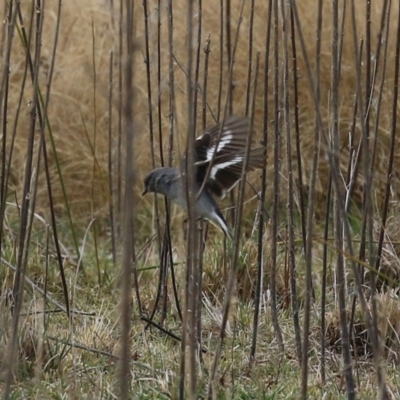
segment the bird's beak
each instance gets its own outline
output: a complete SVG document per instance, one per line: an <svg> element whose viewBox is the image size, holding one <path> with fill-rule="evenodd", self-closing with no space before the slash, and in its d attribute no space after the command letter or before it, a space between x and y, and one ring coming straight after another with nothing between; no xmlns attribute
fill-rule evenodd
<svg viewBox="0 0 400 400"><path fill-rule="evenodd" d="M148 188L145 188L142 194L142 196L143 196L148 192L147 189Z"/></svg>

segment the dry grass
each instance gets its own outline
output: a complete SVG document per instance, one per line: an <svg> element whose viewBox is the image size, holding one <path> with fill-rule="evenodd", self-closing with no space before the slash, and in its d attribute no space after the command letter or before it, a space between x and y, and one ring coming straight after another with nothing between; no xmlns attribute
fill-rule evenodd
<svg viewBox="0 0 400 400"><path fill-rule="evenodd" d="M118 276L108 254L109 239L100 239L100 283L98 279L93 236L89 235L83 254L87 272L85 277L78 277L75 265L65 265L73 309L84 314L74 314L71 322L50 300L44 303L42 295L28 284L23 308L18 345L18 366L12 398L118 398L118 385L117 364L120 334L119 323L120 315L116 293ZM284 249L279 257L280 268L278 274L279 316L285 344L285 355L280 354L274 335L269 306L269 290L263 294L256 358L253 368L249 370L249 360L254 302L253 295L255 282L254 259L255 243L248 239L240 253L241 265L237 280L237 296L230 314L220 371L218 397L222 399L228 397L244 399L275 398L289 399L297 398L301 371L297 362L290 308L286 299L289 289L287 285ZM131 389L134 397L143 399L176 398L179 366L179 343L154 328L144 330L145 323L139 320L138 311L134 301L131 336L132 384ZM341 362L340 334L333 276L330 272L327 285L328 297L326 308L326 360L327 382L322 386L320 372L320 305L317 301L313 306L310 340L309 398L345 398ZM209 351L203 355L204 364L201 369L199 391L205 395L206 385L219 332L225 279L221 262L222 244L216 236L209 241L205 249L203 293L203 346ZM398 290L380 294L378 300L380 313L379 328L384 348L384 362L389 388L395 395L400 383L398 376L400 320L398 309ZM354 367L357 372L359 397L363 399L376 399L376 383L371 363L371 349L361 311L357 306L355 321L354 349L358 352L354 357ZM39 246L33 245L28 275L42 288L47 284L47 291L53 300L63 303L58 266L55 259ZM158 268L151 268L150 257L144 255L138 265L143 315L148 315L153 308L157 286ZM4 267L1 271L2 291L1 308L0 355L4 355L11 317L12 296L6 297L13 278L10 269ZM163 325L174 334L181 336L181 325L170 290L167 317ZM176 255L176 267L180 298L182 299L185 278L183 258ZM299 254L298 285L299 297L302 302L304 294L303 265ZM35 227L33 243L43 241L43 232L39 222ZM320 267L314 271L317 300L320 298ZM7 241L3 258L13 261L11 242ZM48 273L44 275L45 258L49 258ZM150 248L146 251L151 257L154 251ZM7 236L12 240L13 234L9 231ZM182 255L184 250L175 249ZM10 220L14 214L9 212Z"/></svg>
<svg viewBox="0 0 400 400"><path fill-rule="evenodd" d="M90 0L83 5L79 2L71 1L63 5L61 30L53 81L49 115L66 185L75 219L88 218L92 204L97 218L106 218L108 197L107 171L108 127L108 83L110 51L118 52L118 31L112 24L112 17L117 18L118 8L112 13L109 6L100 1ZM137 6L136 18L137 28L138 61L135 66L136 88L135 120L137 133L135 139L137 175L138 183L135 193L139 195L142 189L140 182L151 166L150 149L148 143L147 93L144 57L144 36L142 6ZM344 33L342 68L340 92L340 118L342 142L342 157L345 169L348 155L348 135L351 127L356 89L353 48L350 38L351 30L350 19L348 15ZM217 105L219 74L219 2L208 1L203 6L203 37L211 36L211 52L209 56L209 67L207 101L213 113L217 113ZM299 75L301 148L306 184L309 174L313 140L314 108L301 57L299 59ZM242 23L234 69L234 112L240 115L244 113L246 84L249 18L245 15ZM321 110L324 120L329 121L330 59L331 22L327 4L323 22L321 70ZM168 143L168 65L166 8L162 8L161 97L164 152ZM380 201L389 145L390 113L381 113L376 166L375 194ZM18 125L16 148L12 171L12 186L18 194L23 181L23 166L25 154L29 107L23 107L23 114ZM185 43L186 27L185 2L175 2L174 9L175 36L174 55L182 67L187 63ZM186 106L185 71L175 62L177 116L177 137L184 138L187 111ZM44 28L47 35L42 42L41 81L45 83L53 42L55 5L48 4ZM299 4L309 53L312 58L315 51L316 2L307 1ZM10 110L15 106L19 94L24 54L17 37L11 61L11 79ZM256 2L253 50L264 52L267 8L266 2ZM157 59L156 42L157 12L154 4L149 5L150 46L150 65L156 65ZM384 88L382 109L389 109L393 93L393 63L388 63L386 82ZM317 188L321 201L325 192L328 167L321 147ZM258 140L260 140L263 108L262 95L263 86L260 82L257 95L255 123ZM141 226L148 219L139 217L150 212L152 198L138 199L137 221ZM38 198L38 206L42 212L46 212L47 196L42 175ZM381 5L374 3L372 17L373 33L378 31ZM154 118L157 119L156 67L152 71ZM236 28L239 0L232 1L232 33ZM63 199L60 186L53 188L56 207L63 208ZM397 4L393 4L390 35L391 44L394 39ZM393 195L399 194L399 178L395 173L393 180ZM96 169L93 177L93 145L96 137ZM387 60L393 60L395 48L393 44L388 49ZM358 15L365 15L361 2L356 2ZM364 20L360 17L358 29L360 36L364 30ZM29 99L31 87L25 89L25 106ZM394 172L399 170L400 159L396 155ZM273 110L273 92L271 87L269 109ZM174 155L176 164L180 152L176 143ZM225 64L223 89L226 90L227 68ZM54 181L59 180L54 166L51 171ZM117 78L114 79L114 95L117 99ZM371 106L371 121L374 117L374 96ZM376 35L372 35L372 49L376 47ZM9 119L10 127L14 121L12 112ZM114 101L114 116L119 104ZM361 177L356 188L361 191ZM208 122L212 124L212 116L208 113ZM94 92L94 76L96 76L96 92ZM199 67L202 72L204 56Z"/></svg>
<svg viewBox="0 0 400 400"><path fill-rule="evenodd" d="M12 398L118 398L117 363L119 344L119 312L116 304L115 281L105 277L116 275L112 265L102 257L101 273L105 283L97 284L95 272L76 283L75 270L67 269L68 281L73 291L73 307L94 315L75 315L70 325L64 313L58 313L50 302L44 309L42 297L30 288L27 292L18 344L18 365L17 378ZM226 398L228 392L234 398L248 399L259 398L297 398L300 375L293 338L293 328L289 309L280 301L280 320L286 346L284 358L279 352L274 337L266 293L259 325L260 333L255 364L250 371L248 355L251 341L253 301L242 298L235 302L229 322L223 360L220 367L219 398ZM136 398L176 398L177 372L179 365L179 344L153 328L145 331L135 309L132 318L132 391ZM333 290L329 290L329 300L327 306L327 383L321 386L319 363L320 334L319 305L315 303L311 328L309 398L345 398L340 359L340 334ZM387 382L395 394L399 384L397 369L399 352L398 327L400 322L397 293L387 293L379 298L381 310L381 331L386 343L385 351ZM203 319L203 346L208 349L200 375L200 391L204 393L213 352L219 333L221 303L214 297L215 289L205 285L204 294L209 300L204 304ZM357 353L354 363L359 379L359 397L365 399L373 399L376 395L376 384L371 367L371 351L360 312L358 310L355 325L357 334L355 338ZM158 272L149 270L140 274L141 289L144 313L151 308L155 294L155 282ZM4 354L6 334L10 321L10 304L3 299L1 305L1 340L0 353ZM172 299L168 309L165 327L180 336L181 326ZM49 292L54 299L63 300L57 283L57 265L51 260L49 271ZM89 243L84 258L88 271L95 271L96 265L93 255L93 244ZM39 257L30 264L31 276L43 269ZM178 268L178 280L183 288L184 273L182 268ZM217 264L208 274L220 275ZM210 254L215 246L207 245L206 252ZM43 309L49 310L44 316Z"/></svg>
<svg viewBox="0 0 400 400"><path fill-rule="evenodd" d="M108 174L109 78L110 51L114 53L113 148L118 140L118 97L118 8L112 9L114 2L69 0L64 2L48 116L82 253L81 261L75 257L54 153L49 146L49 160L54 200L71 306L76 312L70 321L54 302L65 304L52 239L47 250L49 207L44 170L40 170L34 225L27 275L40 288L47 288L48 300L28 283L21 315L15 380L11 398L118 398L118 359L120 344L119 276L111 257ZM256 214L257 201L248 187L234 301L230 314L218 377L217 398L258 399L290 399L299 397L301 370L297 358L291 311L287 247L285 241L279 241L276 286L285 353L281 354L274 334L270 304L270 288L263 292L256 357L253 367L249 367L257 271ZM324 211L329 170L325 147L321 145L318 165L313 255L313 281L316 298L312 305L309 360L309 398L346 398L341 357L341 340L334 273L336 249L329 239L327 295L326 310L320 310ZM145 39L142 5L136 2L137 51L134 74L135 96L134 112L135 130L135 243L143 314L148 317L155 304L160 264L157 241L147 242L154 232L153 197L141 198L142 180L151 167L147 100L148 94L144 59ZM131 341L131 392L135 399L177 398L180 360L180 343L153 327L146 330L133 297ZM378 285L381 290L376 296L379 307L379 331L388 391L395 399L400 386L398 375L400 322L398 291L388 288L399 280L399 227L397 199L400 194L400 154L395 154L391 191L393 202L390 209ZM214 354L218 341L225 287L229 270L220 233L211 228L204 253L202 335L203 345L207 350L199 367L199 398L205 398ZM28 83L23 94L23 105L16 132L15 152L13 157L1 257L12 265L16 264L19 215L14 203L21 203L29 125L32 85ZM393 97L396 17L399 6L392 3L386 73L374 170L373 193L376 230L374 240L378 238L390 143L391 103ZM164 156L168 153L169 111L167 12L164 4L161 13L161 51L160 114L157 105L157 3L151 0L149 7L149 34L154 120L161 119ZM178 163L185 142L187 119L185 67L187 63L186 1L173 1L176 110L174 164ZM353 120L356 85L350 18L346 18L341 69L340 102L341 165L346 172L349 153L349 133ZM357 304L355 315L355 335L352 339L352 362L355 372L359 399L376 399L377 385L370 342L361 310ZM211 46L208 75L207 120L210 125L217 113L219 84L219 1L208 0L203 3L203 42L210 34ZM298 58L301 151L305 186L309 184L314 139L315 109L307 80L303 57ZM244 115L247 83L249 6L246 2L234 67L233 109L235 114ZM331 45L332 23L327 3L324 12L321 63L320 109L324 123L330 127ZM0 270L0 359L4 359L10 334L13 300L10 294L14 278L14 272L2 262ZM183 211L172 207L172 244L180 301L184 298L186 246L182 230ZM20 39L16 34L11 58L8 126L13 127L26 57ZM56 5L47 1L40 64L40 87L44 92L51 59L56 17ZM314 60L317 1L303 1L298 4L308 51ZM267 1L255 1L253 53L265 51ZM296 215L296 252L298 295L302 322L305 296L305 266L299 219ZM360 167L351 207L354 243L358 251L364 178ZM182 336L182 327L169 280L165 328L178 336ZM260 74L256 97L255 123L256 141L262 140L263 84ZM265 282L270 280L272 232L268 221L264 238ZM372 2L372 49L376 48L381 4ZM285 218L287 169L283 147L281 174L283 185L279 215ZM326 383L322 383L320 365L320 341L323 333L326 340ZM273 113L274 95L271 82L268 103L271 133L274 129ZM240 1L232 0L232 33L236 28ZM272 182L273 145L269 143L267 179ZM349 271L347 313L350 321L353 279ZM225 100L228 80L228 66L225 59L222 94ZM371 121L375 118L378 93L374 93L371 104ZM273 185L268 183L266 209L270 209ZM259 173L254 173L248 177L259 191ZM357 15L365 16L364 2L357 1ZM364 19L358 18L359 39L365 30ZM355 129L356 147L361 136L361 128L358 120ZM321 313L326 311L326 332L321 332ZM286 238L287 228L283 222L279 227L280 238ZM23 2L23 15L29 20L30 5ZM299 190L296 184L293 195L298 200ZM201 54L200 71L204 69L204 58ZM294 124L291 120L292 135L294 141Z"/></svg>

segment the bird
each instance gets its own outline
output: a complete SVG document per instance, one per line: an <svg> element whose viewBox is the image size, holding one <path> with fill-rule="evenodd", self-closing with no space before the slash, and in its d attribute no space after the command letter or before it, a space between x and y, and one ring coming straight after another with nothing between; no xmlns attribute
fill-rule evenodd
<svg viewBox="0 0 400 400"><path fill-rule="evenodd" d="M198 217L206 219L219 228L232 240L232 235L213 195L222 199L240 180L244 163L247 139L250 132L250 126L248 118L231 115L222 122L208 128L195 140L194 169L197 191L197 198L195 210ZM187 210L187 200L183 174L185 170L186 159L184 155L181 160L181 167L159 167L151 171L144 179L144 190L142 195L153 192L163 195L183 208ZM265 163L264 146L250 150L246 171L247 172L264 167ZM207 178L207 172L210 167L210 171Z"/></svg>

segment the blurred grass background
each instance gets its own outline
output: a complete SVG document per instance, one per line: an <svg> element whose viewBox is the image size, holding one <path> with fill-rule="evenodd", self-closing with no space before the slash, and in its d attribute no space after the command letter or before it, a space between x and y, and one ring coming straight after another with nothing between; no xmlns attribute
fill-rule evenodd
<svg viewBox="0 0 400 400"><path fill-rule="evenodd" d="M118 9L104 2L90 0L83 4L72 1L63 4L61 26L49 111L49 116L75 221L89 223L92 206L97 219L107 218L109 201L107 176L109 59L112 50L117 60L118 48ZM137 55L135 70L135 170L137 177L136 196L142 192L142 179L151 167L144 46L145 39L142 7L138 6L135 14ZM353 45L349 38L351 33L350 17L346 17L341 66L340 107L341 157L343 161L343 169L347 168L349 137L353 119L356 88ZM184 1L173 4L174 22L174 42L176 101L177 138L183 145L187 118L186 101L186 7ZM210 36L210 45L207 102L214 116L218 115L217 103L219 86L219 48L220 8L218 2L208 1L203 4L203 38ZM376 156L374 193L377 201L381 200L383 178L386 172L388 151L390 144L389 132L391 116L390 104L393 94L393 62L388 62L381 109L388 111L381 113ZM308 183L313 140L314 120L314 107L306 77L302 57L298 57L298 72L301 153L304 169L304 181ZM247 81L249 18L245 10L238 42L233 73L233 113L240 115L244 114ZM23 180L27 125L29 118L29 100L32 88L26 85L21 118L18 124L15 154L13 158L10 196L20 192ZM327 6L323 16L321 67L320 106L324 122L329 123L329 103L331 64L331 17ZM161 11L161 116L164 151L167 155L169 112L167 24L166 4ZM156 106L158 101L157 78L157 10L154 3L149 2L149 34L154 120L158 119ZM44 88L52 50L56 4L48 3L46 9L42 47L40 81ZM16 36L11 59L9 108L15 109L18 99L24 62L24 49ZM317 1L305 1L298 4L309 55L315 54ZM255 2L253 53L265 51L267 2ZM318 166L317 203L318 209L324 206L323 200L327 185L328 168L322 145ZM256 139L261 140L263 104L263 77L260 73L257 95L255 121ZM152 201L150 197L137 200L137 221L141 226L145 226ZM381 3L373 3L371 49L375 49L380 15ZM38 211L45 213L48 208L43 170L41 172L37 202ZM62 217L64 203L60 186L54 186L53 191L56 206ZM240 1L231 1L232 33L236 30ZM394 195L399 191L398 167L400 160L396 153L392 186ZM395 19L398 4L393 4L389 38L392 44L396 31ZM227 94L228 64L224 53L223 100ZM117 69L115 64L114 93L114 117L118 109ZM365 3L355 2L357 15L365 16ZM359 18L356 25L360 34L365 31L365 19ZM354 198L361 199L362 175L359 180ZM387 59L394 60L395 45L389 45ZM273 91L271 86L268 108L273 109ZM178 164L179 154L177 146L174 150L174 165ZM206 117L209 125L215 123L209 111ZM56 168L52 162L52 178L57 180ZM13 113L9 113L8 124L13 125ZM375 111L373 98L371 105L371 120ZM360 137L360 126L356 124L356 137ZM200 70L203 71L204 53L200 61ZM114 133L117 129L117 117L113 122ZM267 147L271 161L272 144ZM97 164L93 173L94 151ZM284 177L286 165L282 162L282 173ZM29 16L29 5L25 4L26 12ZM274 126L271 113L270 130ZM259 70L263 70L263 56ZM158 138L155 134L156 148Z"/></svg>

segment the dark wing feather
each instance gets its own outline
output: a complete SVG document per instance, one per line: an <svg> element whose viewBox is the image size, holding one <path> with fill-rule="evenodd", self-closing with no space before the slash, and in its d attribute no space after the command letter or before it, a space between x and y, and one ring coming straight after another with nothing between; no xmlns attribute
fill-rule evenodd
<svg viewBox="0 0 400 400"><path fill-rule="evenodd" d="M214 158L213 165L223 162L230 159L238 153L243 152L249 132L249 122L247 118L233 116L229 116L221 128L221 123L217 123L216 125L206 129L202 135L196 139L195 144L197 175L197 180L200 184L203 182L210 163L213 157L213 153L216 151ZM212 178L209 177L210 185L213 186Z"/></svg>
<svg viewBox="0 0 400 400"><path fill-rule="evenodd" d="M197 182L201 185L205 179L206 173L213 156L213 152L217 149L206 186L208 190L220 197L224 197L229 190L231 190L240 179L243 166L244 157L244 153L249 132L249 120L246 118L231 116L226 119L221 132L220 140L218 140L221 128L220 123L206 130L203 135L196 139L195 145L196 157L196 176ZM251 150L248 164L247 171L251 171L264 166L264 148Z"/></svg>
<svg viewBox="0 0 400 400"><path fill-rule="evenodd" d="M225 163L218 164L214 164L211 171L210 177L207 182L207 188L217 196L223 198L237 183L241 177L244 161L244 153L242 152L239 156L230 160ZM264 148L258 148L250 151L248 162L246 170L248 172L259 168L263 168L265 164L264 152Z"/></svg>
<svg viewBox="0 0 400 400"><path fill-rule="evenodd" d="M230 154L242 151L244 150L249 132L249 119L235 116L231 116L226 119L222 128L220 140L218 141L221 128L221 122L212 127L205 130L205 132L201 136L197 138L195 143L197 160L200 161L210 161L215 148L218 144L217 156L219 157L225 154Z"/></svg>

